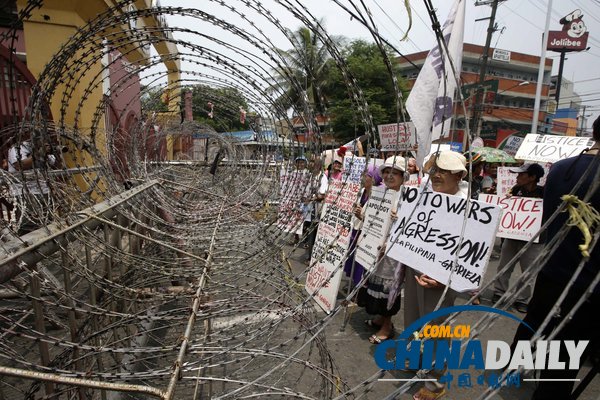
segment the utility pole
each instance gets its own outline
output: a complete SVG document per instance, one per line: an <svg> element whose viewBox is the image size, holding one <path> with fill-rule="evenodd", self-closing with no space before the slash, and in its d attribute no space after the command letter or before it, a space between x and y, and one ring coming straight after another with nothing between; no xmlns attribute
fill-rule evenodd
<svg viewBox="0 0 600 400"><path fill-rule="evenodd" d="M587 105L582 105L583 109L580 115L580 122L579 131L577 134L577 136L583 136L584 131L584 127L586 119L585 114Z"/></svg>
<svg viewBox="0 0 600 400"><path fill-rule="evenodd" d="M479 137L481 129L481 120L483 97L483 85L485 78L487 68L488 54L493 33L496 31L495 20L497 6L501 0L493 0L491 3L492 10L490 15L486 41L483 52L478 85L473 104L473 114L471 122L471 132L474 137ZM478 2L474 5L478 6L491 4L488 0L487 2ZM484 20L489 18L484 18L476 20L477 21Z"/></svg>

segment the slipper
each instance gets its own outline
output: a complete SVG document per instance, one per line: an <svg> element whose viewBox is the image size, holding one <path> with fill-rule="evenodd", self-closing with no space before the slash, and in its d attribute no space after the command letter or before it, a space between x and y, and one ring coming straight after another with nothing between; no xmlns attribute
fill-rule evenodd
<svg viewBox="0 0 600 400"><path fill-rule="evenodd" d="M372 319L368 319L363 322L368 326L372 328L375 328L379 330L381 327L381 325L377 323Z"/></svg>
<svg viewBox="0 0 600 400"><path fill-rule="evenodd" d="M395 332L393 331L387 336L378 336L375 334L371 335L369 338L369 342L373 344L379 344L387 340L391 340L395 336Z"/></svg>
<svg viewBox="0 0 600 400"><path fill-rule="evenodd" d="M413 399L416 400L434 400L442 398L446 393L446 389L442 389L439 391L432 391L424 387L422 387L418 392L413 395Z"/></svg>

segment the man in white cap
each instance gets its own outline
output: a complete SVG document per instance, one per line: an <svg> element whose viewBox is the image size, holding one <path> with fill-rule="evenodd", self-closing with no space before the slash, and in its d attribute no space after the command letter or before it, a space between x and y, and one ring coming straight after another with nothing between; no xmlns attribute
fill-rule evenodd
<svg viewBox="0 0 600 400"><path fill-rule="evenodd" d="M545 172L542 166L536 163L526 163L523 166L509 169L510 172L517 173L517 184L510 189L508 196L513 196L533 198L543 198L543 187L538 184ZM516 263L514 263L508 268L504 268L527 243L526 241L505 238L502 243L500 258L498 266L498 272L503 271L496 279L493 300L494 304L507 291L511 275ZM522 272L529 268L542 249L543 245L539 243L531 243L527 250L520 256L519 261L520 267ZM516 310L522 313L526 313L531 291L531 284L527 284L517 297L513 305Z"/></svg>

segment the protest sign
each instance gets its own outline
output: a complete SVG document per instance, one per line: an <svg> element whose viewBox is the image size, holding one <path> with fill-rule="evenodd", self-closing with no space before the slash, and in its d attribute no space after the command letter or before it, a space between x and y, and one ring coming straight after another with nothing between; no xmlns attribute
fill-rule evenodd
<svg viewBox="0 0 600 400"><path fill-rule="evenodd" d="M403 151L413 149L415 148L416 141L416 137L414 123L410 122L406 122L404 123L397 123L378 125L378 130L381 146L381 151Z"/></svg>
<svg viewBox="0 0 600 400"><path fill-rule="evenodd" d="M388 189L384 186L371 188L371 194L365 208L361 235L358 241L355 260L363 266L368 271L372 270L377 260L379 248L385 243L391 223L390 213L394 209L396 209L399 192L394 190Z"/></svg>
<svg viewBox="0 0 600 400"><path fill-rule="evenodd" d="M516 183L517 183L516 178L518 174L509 172L509 170L514 167L498 167L497 170L496 189L496 193L501 196L505 196Z"/></svg>
<svg viewBox="0 0 600 400"><path fill-rule="evenodd" d="M517 173L510 172L510 169L519 168L517 167L497 167L497 188L496 193L501 196L508 194L511 188L517 184ZM545 172L543 177L540 180L538 184L541 186L545 185L547 175L552 164L550 163L539 163L544 169Z"/></svg>
<svg viewBox="0 0 600 400"><path fill-rule="evenodd" d="M282 169L280 173L280 196L277 225L279 229L285 232L290 232L302 234L302 227L304 219L304 213L303 200L310 196L311 175L309 171L305 170L299 170L289 171Z"/></svg>
<svg viewBox="0 0 600 400"><path fill-rule="evenodd" d="M410 174L408 179L404 181L403 185L408 186L416 187L420 185L421 179L419 176L419 174Z"/></svg>
<svg viewBox="0 0 600 400"><path fill-rule="evenodd" d="M542 219L543 203L542 199L512 196L508 197L485 194L479 194L479 201L496 205L502 207L503 211L498 228L497 236L500 237L525 241L529 241L539 230L542 224ZM535 242L539 241L536 238Z"/></svg>
<svg viewBox="0 0 600 400"><path fill-rule="evenodd" d="M329 187L324 203L316 238L311 255L311 267L307 274L305 288L308 293L314 296L315 301L328 313L334 309L337 295L342 276L343 262L349 247L352 227L351 222L354 207L360 187L360 179L366 163L365 158L359 157L345 156L344 161L344 172L341 180L330 180Z"/></svg>
<svg viewBox="0 0 600 400"><path fill-rule="evenodd" d="M505 140L504 145L499 149L501 149L511 156L515 156L524 139L520 137L514 135L509 137Z"/></svg>
<svg viewBox="0 0 600 400"><path fill-rule="evenodd" d="M421 188L402 187L401 192L397 220L392 226L390 238L388 242L389 256L422 273L446 285L452 272L450 287L459 292L474 290L480 287L491 253L501 213L500 207L473 200L468 204L468 199L435 192ZM465 216L467 218L463 237L461 242L461 233Z"/></svg>
<svg viewBox="0 0 600 400"><path fill-rule="evenodd" d="M585 149L591 147L594 142L592 138L582 137L549 135L531 134L527 134L515 156L516 159L527 160L537 162L546 162L553 163L557 161L578 155Z"/></svg>

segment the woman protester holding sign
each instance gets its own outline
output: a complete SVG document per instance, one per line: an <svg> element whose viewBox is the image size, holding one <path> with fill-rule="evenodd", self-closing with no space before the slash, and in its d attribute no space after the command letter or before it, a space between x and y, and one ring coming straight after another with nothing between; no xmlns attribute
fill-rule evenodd
<svg viewBox="0 0 600 400"><path fill-rule="evenodd" d="M358 305L365 308L366 312L371 315L377 315L377 317L364 321L368 325L378 330L376 333L369 337L369 341L375 345L394 337L394 328L391 318L399 312L401 304L401 296L397 297L388 310L388 300L390 291L394 282L394 275L396 268L401 266L399 262L387 256L383 256L378 262L375 269L368 279L364 287L359 290L357 301ZM387 189L398 191L403 183L406 165L405 159L400 156L393 156L385 160L384 164L379 167L380 174ZM391 209L391 217L395 218L396 210ZM364 209L358 216L364 218Z"/></svg>
<svg viewBox="0 0 600 400"><path fill-rule="evenodd" d="M363 222L362 217L363 210L370 196L372 187L377 187L381 184L382 180L380 175L378 166L373 163L367 165L366 170L363 175L363 189L360 195L359 201L355 204L354 209L353 227L350 242L350 247L348 251L349 255L344 265L344 271L346 275L352 279L353 287L359 284L362 279L364 272L364 267L356 261L354 255L356 250L357 240L361 232Z"/></svg>
<svg viewBox="0 0 600 400"><path fill-rule="evenodd" d="M407 266L406 271L404 294L405 299L404 314L405 329L418 319L434 311L444 293L445 285L424 274ZM466 167L466 159L462 154L451 151L443 151L432 155L423 168L429 175L433 191L466 198L467 194L458 186L467 173ZM431 400L438 399L445 395L446 391L443 384L438 381L426 381L424 386L412 397L416 400ZM456 293L452 290L448 290L439 308L449 307L454 304ZM438 369L429 371L427 378L438 379L443 375L443 370ZM433 320L429 323L435 324L443 321ZM399 290L394 290L396 296L400 297ZM397 281L394 288L399 286Z"/></svg>

